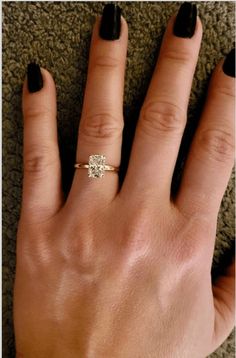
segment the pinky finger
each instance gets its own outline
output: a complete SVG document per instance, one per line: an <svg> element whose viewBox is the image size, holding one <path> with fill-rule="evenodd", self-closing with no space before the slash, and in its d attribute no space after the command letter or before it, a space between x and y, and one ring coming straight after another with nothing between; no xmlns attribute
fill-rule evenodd
<svg viewBox="0 0 236 358"><path fill-rule="evenodd" d="M24 163L23 198L21 215L28 221L29 219L40 222L47 220L57 212L60 207L62 202L61 179L61 173L59 153L57 138L56 109L56 92L54 82L49 72L40 68L37 64L33 63L28 66L28 74L27 78L24 82L22 103L24 122L24 151L23 155Z"/></svg>

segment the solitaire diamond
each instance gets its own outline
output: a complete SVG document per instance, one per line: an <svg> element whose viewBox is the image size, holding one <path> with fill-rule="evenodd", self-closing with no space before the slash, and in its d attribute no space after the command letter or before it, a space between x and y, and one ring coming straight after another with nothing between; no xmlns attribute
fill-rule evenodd
<svg viewBox="0 0 236 358"><path fill-rule="evenodd" d="M103 155L90 155L89 157L89 161L88 176L94 178L100 178L104 176L104 172L105 166L106 157Z"/></svg>

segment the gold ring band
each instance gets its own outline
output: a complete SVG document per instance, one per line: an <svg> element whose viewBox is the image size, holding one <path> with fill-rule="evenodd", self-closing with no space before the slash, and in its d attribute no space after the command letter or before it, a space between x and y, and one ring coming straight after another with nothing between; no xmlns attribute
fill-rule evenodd
<svg viewBox="0 0 236 358"><path fill-rule="evenodd" d="M94 155L90 155L89 158L89 162L87 163L75 163L74 166L77 169L88 169L88 176L94 178L100 178L104 176L104 172L107 171L118 172L120 167L116 167L111 165L105 164L106 158L104 155L96 154Z"/></svg>
<svg viewBox="0 0 236 358"><path fill-rule="evenodd" d="M115 167L110 165L104 165L103 170L106 171L113 171L117 172L119 171L119 167ZM77 163L73 166L77 169L87 169L89 168L89 164L83 163Z"/></svg>

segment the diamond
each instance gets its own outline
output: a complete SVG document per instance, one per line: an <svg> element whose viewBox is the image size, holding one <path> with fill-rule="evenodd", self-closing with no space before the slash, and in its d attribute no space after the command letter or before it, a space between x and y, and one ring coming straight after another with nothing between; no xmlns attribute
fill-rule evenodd
<svg viewBox="0 0 236 358"><path fill-rule="evenodd" d="M105 166L106 157L104 155L100 155L96 154L98 155L90 155L89 157L89 161L88 176L94 178L100 178L104 176L104 172Z"/></svg>

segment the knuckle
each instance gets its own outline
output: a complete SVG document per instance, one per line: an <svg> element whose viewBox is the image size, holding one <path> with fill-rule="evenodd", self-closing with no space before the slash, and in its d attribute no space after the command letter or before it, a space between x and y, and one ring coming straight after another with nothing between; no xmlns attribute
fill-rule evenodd
<svg viewBox="0 0 236 358"><path fill-rule="evenodd" d="M99 56L95 57L92 63L92 69L101 69L105 70L112 69L112 70L117 68L120 67L120 63L119 59L111 56L107 56L101 55L103 56Z"/></svg>
<svg viewBox="0 0 236 358"><path fill-rule="evenodd" d="M203 131L202 131L199 137L200 146L206 151L209 153L211 159L212 159L219 162L223 162L228 161L233 159L234 153L234 141L233 134L228 132L221 129L208 129Z"/></svg>
<svg viewBox="0 0 236 358"><path fill-rule="evenodd" d="M172 63L176 62L177 63L181 65L189 65L194 60L193 57L192 53L189 51L180 50L178 47L178 50L170 49L166 49L163 54L163 60L165 61L169 61Z"/></svg>
<svg viewBox="0 0 236 358"><path fill-rule="evenodd" d="M184 218L184 221L180 221L177 228L172 228L174 230L166 241L166 248L168 251L171 258L172 262L175 266L180 266L183 268L194 270L201 260L204 258L206 259L202 264L202 268L206 266L208 262L207 258L210 248L210 243L207 239L211 233L211 230L214 225L211 223L209 223L209 219L202 214L197 213L195 214ZM179 233L176 236L176 230Z"/></svg>
<svg viewBox="0 0 236 358"><path fill-rule="evenodd" d="M179 134L183 132L184 126L186 119L186 115L182 109L176 105L170 102L163 102L153 101L147 103L143 108L141 112L140 129L149 135L155 137L159 133L163 134L165 133L169 135L171 133L175 134Z"/></svg>
<svg viewBox="0 0 236 358"><path fill-rule="evenodd" d="M116 138L120 137L122 135L123 125L123 120L120 119L110 114L106 113L99 113L97 114L91 115L84 118L81 122L79 129L79 133L83 140L87 142L95 141L102 139L107 141L111 140L112 141Z"/></svg>
<svg viewBox="0 0 236 358"><path fill-rule="evenodd" d="M218 91L218 92L221 97L225 97L227 99L232 99L234 102L235 96L235 92L234 88L224 87L219 87L217 91Z"/></svg>
<svg viewBox="0 0 236 358"><path fill-rule="evenodd" d="M45 175L45 171L46 169L54 164L57 158L54 158L51 153L52 153L50 146L44 146L39 148L38 146L32 146L29 150L25 151L24 156L24 171L27 173L38 175L38 176Z"/></svg>
<svg viewBox="0 0 236 358"><path fill-rule="evenodd" d="M176 244L171 247L173 248L170 248L171 252L170 256L172 257L173 262L178 265L184 266L188 264L189 266L194 265L195 261L199 258L200 254L199 253L199 245L195 243L198 241L184 239L186 238L184 238L182 243L181 244L179 239L178 243L179 245Z"/></svg>
<svg viewBox="0 0 236 358"><path fill-rule="evenodd" d="M27 234L26 236L24 233L24 240L19 240L21 241L18 248L18 255L22 258L19 265L30 270L32 274L32 278L38 281L43 274L49 272L52 264L55 260L55 253L45 239L45 230L42 230L42 224L38 225L32 222L29 224L27 223L28 228L30 224L30 230L31 235ZM32 240L32 234L34 238L37 240ZM32 272L32 267L35 269ZM50 229L46 232L48 233ZM49 243L52 244L52 241Z"/></svg>
<svg viewBox="0 0 236 358"><path fill-rule="evenodd" d="M141 257L145 257L151 253L153 248L153 241L152 239L154 235L155 228L150 217L150 212L147 206L142 205L137 209L133 209L129 215L129 217L127 221L128 225L125 225L122 237L123 237L121 244L125 248L125 252L131 257L135 258L137 256Z"/></svg>
<svg viewBox="0 0 236 358"><path fill-rule="evenodd" d="M50 108L46 107L42 107L38 108L34 106L27 106L24 110L24 118L27 120L33 121L34 120L38 120L44 118L50 118L52 115L52 111Z"/></svg>
<svg viewBox="0 0 236 358"><path fill-rule="evenodd" d="M230 85L231 84L225 85L220 84L219 81L215 81L215 86L212 86L211 91L211 96L216 102L216 103L220 101L227 101L231 100L234 101L235 99L235 90L234 86Z"/></svg>

